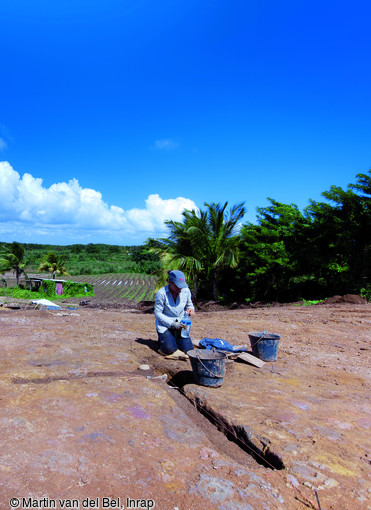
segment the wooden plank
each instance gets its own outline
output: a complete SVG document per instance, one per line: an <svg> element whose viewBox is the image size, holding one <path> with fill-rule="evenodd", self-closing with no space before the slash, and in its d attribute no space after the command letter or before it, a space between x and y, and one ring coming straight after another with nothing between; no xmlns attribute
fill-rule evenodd
<svg viewBox="0 0 371 510"><path fill-rule="evenodd" d="M254 356L247 353L239 353L237 357L237 359L241 359L255 366L261 368L264 364L265 366L265 362Z"/></svg>
<svg viewBox="0 0 371 510"><path fill-rule="evenodd" d="M261 368L265 363L264 361L256 357L245 352L241 353L235 352L231 352L221 351L226 354L229 359L240 359L257 367ZM199 348L200 339L192 339L193 346L196 348Z"/></svg>

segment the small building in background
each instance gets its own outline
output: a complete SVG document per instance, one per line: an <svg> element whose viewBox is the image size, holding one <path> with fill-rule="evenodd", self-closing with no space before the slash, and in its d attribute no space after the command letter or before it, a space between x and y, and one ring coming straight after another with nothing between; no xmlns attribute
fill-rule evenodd
<svg viewBox="0 0 371 510"><path fill-rule="evenodd" d="M72 289L74 290L76 294L89 293L93 292L93 285L87 283L79 282L74 282L69 280L57 279L52 279L35 277L31 277L25 280L24 287L32 291L37 292L42 292L46 295L50 296L55 295L61 296L68 290L70 294Z"/></svg>

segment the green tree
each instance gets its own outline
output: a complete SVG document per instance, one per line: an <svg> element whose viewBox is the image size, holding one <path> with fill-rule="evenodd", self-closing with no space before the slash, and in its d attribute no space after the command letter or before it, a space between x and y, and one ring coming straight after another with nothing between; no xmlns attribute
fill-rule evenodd
<svg viewBox="0 0 371 510"><path fill-rule="evenodd" d="M74 244L76 245L72 245L70 249L72 253L77 254L81 253L84 249L84 246L80 244Z"/></svg>
<svg viewBox="0 0 371 510"><path fill-rule="evenodd" d="M193 287L193 291L196 296L201 285L208 295L212 295L214 299L218 299L218 282L221 270L226 267L236 268L238 262L239 248L239 241L238 226L245 212L244 203L235 205L227 212L228 201L224 205L213 203L205 203L206 210L194 211L184 210L183 219L180 223L172 220L165 222L170 230L169 238L157 240L157 247L153 248L161 256L164 269L178 269L183 270Z"/></svg>
<svg viewBox="0 0 371 510"><path fill-rule="evenodd" d="M17 242L12 242L9 248L4 249L0 256L0 272L4 273L11 270L16 276L16 281L17 287L19 284L19 279L22 273L26 275L25 270L25 264L23 261L25 252L24 248L21 244Z"/></svg>
<svg viewBox="0 0 371 510"><path fill-rule="evenodd" d="M147 240L147 244L144 246L132 246L130 251L131 255L131 260L135 263L134 268L135 272L142 273L153 274L159 271L161 266L158 254L154 252L156 251L151 249L150 244L151 240Z"/></svg>
<svg viewBox="0 0 371 510"><path fill-rule="evenodd" d="M170 231L169 237L155 240L149 239L147 243L151 251L159 256L162 264L160 269L157 273L158 278L157 287L158 288L165 284L168 275L168 271L174 269L180 269L186 274L187 280L192 288L195 298L198 292L198 278L200 273L203 268L202 263L197 257L192 241L191 228L195 223L198 224L201 220L195 210L190 211L186 210L183 213L183 222L166 221L166 223Z"/></svg>
<svg viewBox="0 0 371 510"><path fill-rule="evenodd" d="M330 190L323 192L322 195L333 204L312 202L307 209L312 218L312 229L311 234L313 254L317 262L318 276L323 277L327 280L333 291L337 293L350 292L358 292L365 284L370 282L371 270L371 170L368 175L364 174L357 174L357 183L348 185L346 190L336 186L331 186Z"/></svg>
<svg viewBox="0 0 371 510"><path fill-rule="evenodd" d="M296 277L300 272L300 262L305 251L303 241L306 234L306 229L310 223L310 219L303 215L295 204L284 204L269 198L270 206L262 208L258 208L257 225L250 222L241 228L241 267L239 271L241 291L245 296L253 299L278 300L287 298L291 291Z"/></svg>
<svg viewBox="0 0 371 510"><path fill-rule="evenodd" d="M321 194L331 203L310 201L310 205L301 213L295 204L286 205L269 198L270 206L263 208L258 208L257 225L248 222L241 230L241 263L236 275L234 286L239 288L239 297L268 300L295 300L299 298L316 299L329 295L353 292L371 292L371 173L357 174L357 184L349 184L346 190L335 186Z"/></svg>
<svg viewBox="0 0 371 510"><path fill-rule="evenodd" d="M65 260L63 256L59 256L52 252L48 252L40 264L39 271L47 271L51 273L54 280L56 275L67 275L68 273L65 266Z"/></svg>

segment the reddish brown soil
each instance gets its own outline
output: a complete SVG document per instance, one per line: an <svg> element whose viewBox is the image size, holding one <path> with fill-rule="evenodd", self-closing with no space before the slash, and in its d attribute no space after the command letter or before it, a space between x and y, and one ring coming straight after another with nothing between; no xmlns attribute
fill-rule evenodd
<svg viewBox="0 0 371 510"><path fill-rule="evenodd" d="M65 487L77 498L108 495L116 497L132 486L132 494L152 496L160 509L251 508L287 509L317 508L316 489L323 509L370 509L369 473L370 461L370 376L371 304L357 298L342 296L316 306L270 306L225 310L216 303L204 303L192 323L193 338L223 338L234 344L248 343L247 332L268 330L281 335L278 361L259 369L243 363L228 363L224 385L218 389L201 388L189 382L183 389L191 401L203 402L204 408L227 425L240 425L251 428L252 440L267 436L271 448L285 463L285 470L272 470L262 466L221 434L192 407L184 396L165 386L157 398L152 382L143 378L144 395L140 391L138 366L142 363L150 364L150 377L166 373L171 377L190 370L188 362L166 360L158 355L154 319L148 304L140 310L104 310L81 306L78 310L57 312L0 308L2 428L2 456L0 464L4 477L0 490L0 502L6 504L4 497L19 496L22 485L35 495L66 496ZM130 435L125 444L130 460L128 464L118 441L126 431L119 429L123 397L129 399L133 393L132 413L144 413L145 405L158 405L159 413L172 403L172 416L179 416L182 431L173 445L172 430L164 441L157 426L134 430L127 422ZM92 420L77 422L75 414L83 404L88 417L91 411L100 424L96 430ZM163 481L156 481L154 465L160 465ZM47 454L51 472L46 470L44 440L48 442ZM93 450L99 440L107 451ZM155 459L163 451L169 460ZM6 425L8 416L12 417L12 430ZM95 409L96 394L103 399ZM108 411L116 417L110 426ZM49 419L46 427L40 408ZM63 418L62 406L71 414ZM65 402L72 400L74 412ZM80 473L75 472L74 455ZM134 489L138 477L142 485ZM73 442L79 433L83 438ZM79 432L84 426L88 432Z"/></svg>

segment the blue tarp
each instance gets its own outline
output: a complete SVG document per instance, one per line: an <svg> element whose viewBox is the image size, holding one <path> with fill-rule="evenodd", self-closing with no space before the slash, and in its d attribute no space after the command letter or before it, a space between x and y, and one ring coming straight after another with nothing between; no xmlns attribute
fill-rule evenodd
<svg viewBox="0 0 371 510"><path fill-rule="evenodd" d="M246 352L247 350L246 346L234 346L232 345L228 342L224 340L217 338L203 338L202 340L201 338L199 345L208 349L217 348L215 349L231 352Z"/></svg>

